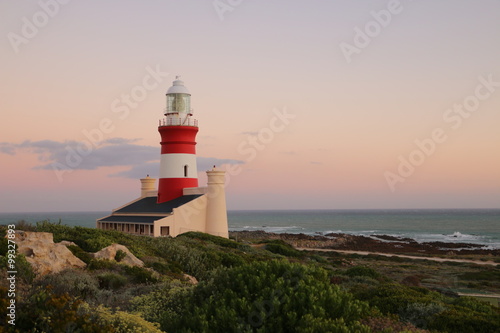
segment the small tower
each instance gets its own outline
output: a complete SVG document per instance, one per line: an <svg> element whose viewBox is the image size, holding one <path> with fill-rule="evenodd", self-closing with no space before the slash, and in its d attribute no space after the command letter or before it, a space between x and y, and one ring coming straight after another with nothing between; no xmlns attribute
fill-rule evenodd
<svg viewBox="0 0 500 333"><path fill-rule="evenodd" d="M191 95L185 86L183 81L177 76L173 84L168 90L166 94L167 102L165 113L165 118L160 120L158 129L161 136L161 149L160 172L157 203L160 203L172 200L183 195L183 188L198 187L195 144L196 146L196 135L198 131L198 124L196 119L192 118L192 111L190 105L190 99Z"/></svg>
<svg viewBox="0 0 500 333"><path fill-rule="evenodd" d="M150 176L148 174L146 178L142 178L140 179L141 185L141 197L144 197L151 196L153 191L155 191L155 183L156 179L148 177Z"/></svg>
<svg viewBox="0 0 500 333"><path fill-rule="evenodd" d="M214 165L213 170L206 171L208 180L207 183L207 196L206 219L206 232L210 234L228 238L228 227L225 190L225 171L217 169Z"/></svg>

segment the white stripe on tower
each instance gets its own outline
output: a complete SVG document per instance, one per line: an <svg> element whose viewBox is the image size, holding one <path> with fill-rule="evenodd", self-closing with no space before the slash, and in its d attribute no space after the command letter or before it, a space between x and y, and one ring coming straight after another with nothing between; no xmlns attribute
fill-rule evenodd
<svg viewBox="0 0 500 333"><path fill-rule="evenodd" d="M161 154L161 160L160 165L165 167L160 167L160 178L197 178L196 155L192 154L182 153L172 153L170 154Z"/></svg>

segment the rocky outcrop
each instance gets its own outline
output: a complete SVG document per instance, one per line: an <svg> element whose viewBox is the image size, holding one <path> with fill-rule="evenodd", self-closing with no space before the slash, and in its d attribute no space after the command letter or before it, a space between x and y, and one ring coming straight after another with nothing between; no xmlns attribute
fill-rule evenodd
<svg viewBox="0 0 500 333"><path fill-rule="evenodd" d="M143 267L144 263L130 252L126 246L118 244L113 244L93 254L93 258L100 259L115 260L117 252L120 250L124 252L125 256L118 261L121 263L131 266L136 266Z"/></svg>
<svg viewBox="0 0 500 333"><path fill-rule="evenodd" d="M18 253L23 254L31 265L35 274L38 276L52 273L56 273L69 268L82 268L86 266L86 264L78 258L63 244L53 242L53 236L51 233L41 232L31 232L18 230L16 233L16 241L18 248Z"/></svg>

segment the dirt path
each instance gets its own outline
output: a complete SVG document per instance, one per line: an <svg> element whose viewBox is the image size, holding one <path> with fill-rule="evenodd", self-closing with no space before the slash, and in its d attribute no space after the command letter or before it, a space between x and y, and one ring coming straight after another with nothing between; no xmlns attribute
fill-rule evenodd
<svg viewBox="0 0 500 333"><path fill-rule="evenodd" d="M439 262L448 262L471 263L481 265L500 265L500 264L493 261L480 261L464 259L453 259L433 257L425 257L415 256L396 254L375 252L361 251L340 250L332 249L308 248L297 248L297 250L313 251L334 252L350 254L369 255L376 255L390 257L396 256L397 257L412 259L427 260Z"/></svg>

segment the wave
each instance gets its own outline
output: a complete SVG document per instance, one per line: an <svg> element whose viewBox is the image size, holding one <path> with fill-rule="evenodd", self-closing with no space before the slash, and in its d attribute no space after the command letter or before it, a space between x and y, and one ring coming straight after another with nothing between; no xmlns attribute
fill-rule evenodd
<svg viewBox="0 0 500 333"><path fill-rule="evenodd" d="M230 228L230 231L242 231L246 230L251 231L259 231L259 230L271 233L300 233L304 231L304 228L296 226L252 226L246 225L248 226L236 227Z"/></svg>

